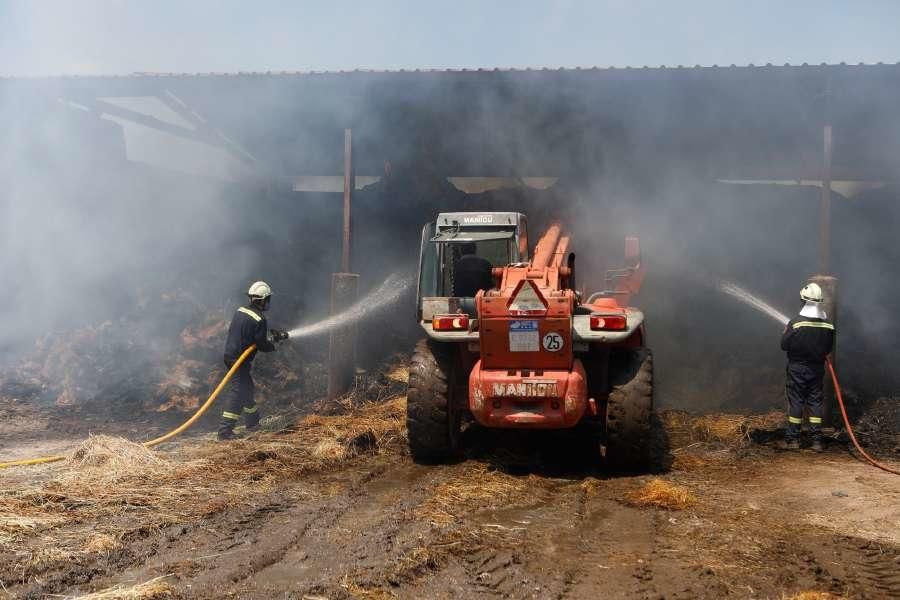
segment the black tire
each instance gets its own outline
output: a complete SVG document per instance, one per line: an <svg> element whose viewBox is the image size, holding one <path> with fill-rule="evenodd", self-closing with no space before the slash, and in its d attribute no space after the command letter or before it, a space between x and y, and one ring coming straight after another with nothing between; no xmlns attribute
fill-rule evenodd
<svg viewBox="0 0 900 600"><path fill-rule="evenodd" d="M615 468L645 471L651 468L654 444L652 433L653 403L653 368L652 353L646 348L613 351L610 357L609 376L611 385L606 408L606 463Z"/></svg>
<svg viewBox="0 0 900 600"><path fill-rule="evenodd" d="M460 368L455 345L438 343L431 340L421 340L417 345L412 360L409 377L407 403L407 428L410 453L416 462L433 463L448 460L458 453L460 432L460 415L455 396Z"/></svg>

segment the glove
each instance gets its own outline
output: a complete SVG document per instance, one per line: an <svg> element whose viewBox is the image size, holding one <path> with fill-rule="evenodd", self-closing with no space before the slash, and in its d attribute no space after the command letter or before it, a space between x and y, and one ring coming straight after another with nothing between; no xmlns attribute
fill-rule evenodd
<svg viewBox="0 0 900 600"><path fill-rule="evenodd" d="M287 331L276 329L270 329L271 336L274 342L280 342L288 339L289 335Z"/></svg>

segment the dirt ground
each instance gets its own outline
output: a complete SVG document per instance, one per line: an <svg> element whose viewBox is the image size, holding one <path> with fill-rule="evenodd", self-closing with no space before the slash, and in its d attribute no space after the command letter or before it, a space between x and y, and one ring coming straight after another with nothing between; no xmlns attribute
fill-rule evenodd
<svg viewBox="0 0 900 600"><path fill-rule="evenodd" d="M900 598L900 479L859 462L840 441L831 443L824 454L778 451L773 444L778 414L748 420L663 414L668 450L662 455L659 474L612 474L572 460L572 445L563 436L496 434L473 428L466 432L466 456L454 465L415 465L404 451L402 397L334 417L307 417L298 428L217 445L201 430L118 472L112 463L94 470L72 462L0 472L0 598L76 597L106 590L96 598L290 598L302 599L471 598L790 598L807 591L843 598ZM19 407L15 411L18 427L2 426L3 459L73 448L93 426L75 427L67 435L52 426L53 417ZM643 486L656 479L690 499L680 510L638 502ZM107 431L131 438L139 425L104 424ZM890 447L880 455L897 465L900 454Z"/></svg>

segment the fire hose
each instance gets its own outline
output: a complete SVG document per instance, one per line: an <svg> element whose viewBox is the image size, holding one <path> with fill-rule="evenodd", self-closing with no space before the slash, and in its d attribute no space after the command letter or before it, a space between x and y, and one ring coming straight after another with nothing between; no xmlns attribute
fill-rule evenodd
<svg viewBox="0 0 900 600"><path fill-rule="evenodd" d="M143 447L152 447L167 441L183 432L195 423L212 405L237 370L256 348L254 343L244 351L231 367L208 398L188 420L173 430L159 437L142 443ZM18 466L24 466L51 463L64 460L66 455L48 456L0 463L0 469Z"/></svg>
<svg viewBox="0 0 900 600"><path fill-rule="evenodd" d="M900 475L900 471L889 467L877 461L868 455L863 449L859 443L850 424L845 407L840 386L830 356L826 360L827 367L834 385L836 395L841 412L844 424L851 440L856 449L864 459L872 465L889 473Z"/></svg>

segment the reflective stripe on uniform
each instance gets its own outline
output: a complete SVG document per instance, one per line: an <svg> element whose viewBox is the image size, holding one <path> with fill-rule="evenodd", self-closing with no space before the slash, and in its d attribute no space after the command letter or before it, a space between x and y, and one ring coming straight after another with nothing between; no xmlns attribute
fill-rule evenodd
<svg viewBox="0 0 900 600"><path fill-rule="evenodd" d="M816 322L802 321L793 324L792 328L797 329L801 327L807 327L820 328L834 330L834 326L832 324L825 322Z"/></svg>
<svg viewBox="0 0 900 600"><path fill-rule="evenodd" d="M259 322L262 320L262 317L258 315L254 312L248 308L244 307L238 308L238 312L241 312L250 316L256 321Z"/></svg>
<svg viewBox="0 0 900 600"><path fill-rule="evenodd" d="M240 416L241 415L237 414L227 411L224 411L222 415L224 419L235 420L239 420Z"/></svg>
<svg viewBox="0 0 900 600"><path fill-rule="evenodd" d="M819 417L810 416L808 421L812 424L820 424L822 423L822 419L823 418Z"/></svg>
<svg viewBox="0 0 900 600"><path fill-rule="evenodd" d="M256 413L258 409L258 407L254 405L255 406L249 407L244 407L243 410L244 413L249 414Z"/></svg>
<svg viewBox="0 0 900 600"><path fill-rule="evenodd" d="M789 416L788 419L789 423L794 424L802 424L802 418L798 417Z"/></svg>

